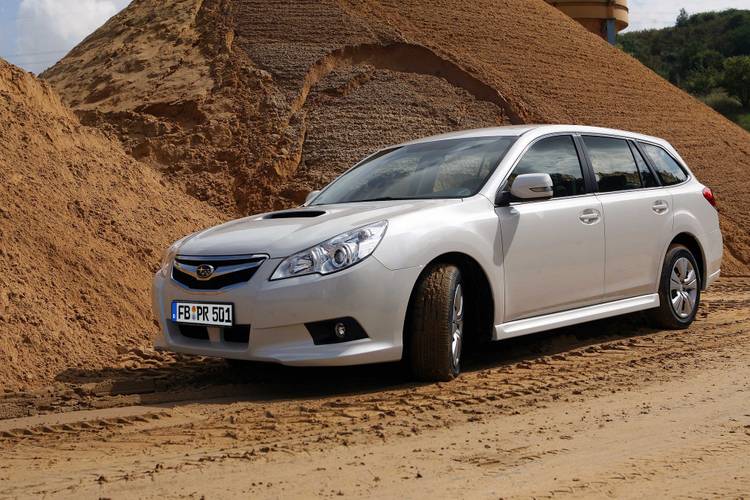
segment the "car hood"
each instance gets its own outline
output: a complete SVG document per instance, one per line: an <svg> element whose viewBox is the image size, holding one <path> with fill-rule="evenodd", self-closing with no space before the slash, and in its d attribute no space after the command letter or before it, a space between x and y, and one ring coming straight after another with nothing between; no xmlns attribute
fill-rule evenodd
<svg viewBox="0 0 750 500"><path fill-rule="evenodd" d="M351 203L313 206L252 216L228 222L197 233L185 239L178 249L178 254L189 256L211 256L257 254L265 254L271 257L285 257L320 243L349 230L371 223L421 211L443 205L461 203L461 199L444 199L442 200L403 200Z"/></svg>

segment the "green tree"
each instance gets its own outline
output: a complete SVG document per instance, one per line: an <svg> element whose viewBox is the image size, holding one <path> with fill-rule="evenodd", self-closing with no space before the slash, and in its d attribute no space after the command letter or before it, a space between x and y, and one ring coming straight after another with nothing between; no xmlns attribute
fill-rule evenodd
<svg viewBox="0 0 750 500"><path fill-rule="evenodd" d="M709 70L693 71L683 83L685 89L692 94L702 96L709 94L716 86L718 77L715 71Z"/></svg>
<svg viewBox="0 0 750 500"><path fill-rule="evenodd" d="M687 9L681 8L678 16L676 20L676 26L681 27L685 26L688 22L689 19L689 15L686 10Z"/></svg>
<svg viewBox="0 0 750 500"><path fill-rule="evenodd" d="M724 62L724 71L723 86L729 94L734 96L741 102L744 107L750 107L750 56L737 56L728 58Z"/></svg>

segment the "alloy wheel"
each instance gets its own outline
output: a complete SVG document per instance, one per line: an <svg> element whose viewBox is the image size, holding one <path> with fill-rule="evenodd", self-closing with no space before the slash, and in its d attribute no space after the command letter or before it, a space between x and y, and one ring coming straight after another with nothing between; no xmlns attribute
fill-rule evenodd
<svg viewBox="0 0 750 500"><path fill-rule="evenodd" d="M684 257L680 257L675 262L672 269L670 277L670 297L673 310L678 317L682 319L690 317L696 307L698 288L698 281L694 266L688 258Z"/></svg>
<svg viewBox="0 0 750 500"><path fill-rule="evenodd" d="M462 285L459 283L456 287L453 300L453 306L451 318L452 337L451 346L453 368L459 367L462 346L462 342L464 321L464 298L462 290Z"/></svg>

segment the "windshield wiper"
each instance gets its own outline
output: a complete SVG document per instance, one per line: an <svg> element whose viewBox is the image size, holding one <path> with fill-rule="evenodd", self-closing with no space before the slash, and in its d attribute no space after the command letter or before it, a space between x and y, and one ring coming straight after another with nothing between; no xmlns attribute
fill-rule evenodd
<svg viewBox="0 0 750 500"><path fill-rule="evenodd" d="M391 201L396 200L411 199L413 198L398 198L385 196L383 197L378 197L366 199L362 199L350 200L347 202L360 202L381 201Z"/></svg>
<svg viewBox="0 0 750 500"><path fill-rule="evenodd" d="M378 197L363 199L358 199L342 201L334 202L316 203L309 206L315 206L327 204L332 204L355 203L361 202L384 201L391 201L414 200L418 200L437 199L434 197L393 197L386 196L382 197Z"/></svg>

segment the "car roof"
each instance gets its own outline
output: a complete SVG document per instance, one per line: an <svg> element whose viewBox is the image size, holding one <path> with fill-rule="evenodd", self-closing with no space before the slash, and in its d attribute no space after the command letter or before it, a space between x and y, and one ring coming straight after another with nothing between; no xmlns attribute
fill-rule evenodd
<svg viewBox="0 0 750 500"><path fill-rule="evenodd" d="M474 129L441 134L418 139L397 145L402 146L443 140L488 137L496 137L519 136L531 132L536 136L544 135L548 133L583 133L618 136L664 144L665 140L655 137L632 132L608 128L577 125L555 124L530 124L526 125L516 125Z"/></svg>

